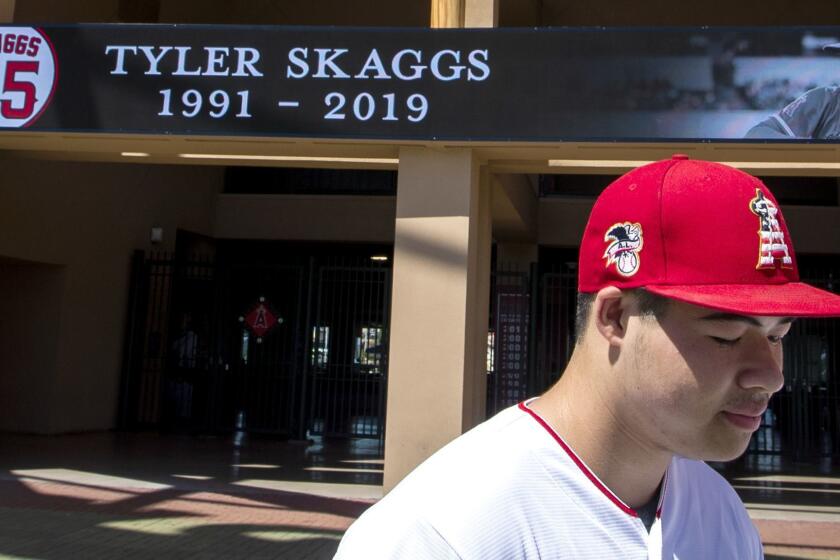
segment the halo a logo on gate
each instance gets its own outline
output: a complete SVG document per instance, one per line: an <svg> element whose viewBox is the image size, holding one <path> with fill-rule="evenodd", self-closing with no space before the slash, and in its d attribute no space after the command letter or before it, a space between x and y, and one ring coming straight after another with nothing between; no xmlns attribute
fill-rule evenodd
<svg viewBox="0 0 840 560"><path fill-rule="evenodd" d="M0 127L11 128L27 127L37 119L50 103L55 87L57 75L57 65L54 50L47 36L40 30L30 27L0 27L0 97Z"/></svg>

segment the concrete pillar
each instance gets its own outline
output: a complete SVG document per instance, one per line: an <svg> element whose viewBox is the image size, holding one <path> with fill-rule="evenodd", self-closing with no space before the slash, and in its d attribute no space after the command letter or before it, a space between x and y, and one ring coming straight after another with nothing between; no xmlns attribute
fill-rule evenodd
<svg viewBox="0 0 840 560"><path fill-rule="evenodd" d="M430 24L432 28L489 28L498 26L499 0L431 0L431 17Z"/></svg>
<svg viewBox="0 0 840 560"><path fill-rule="evenodd" d="M431 0L431 11L430 26L433 28L460 28L464 27L465 5L465 0Z"/></svg>
<svg viewBox="0 0 840 560"><path fill-rule="evenodd" d="M499 4L499 0L465 0L465 10L464 27L471 28L489 28L498 27Z"/></svg>
<svg viewBox="0 0 840 560"><path fill-rule="evenodd" d="M0 23L14 23L14 17L16 0L0 0Z"/></svg>
<svg viewBox="0 0 840 560"><path fill-rule="evenodd" d="M407 147L400 150L395 237L385 455L384 487L387 492L417 465L445 444L484 419L486 392L486 343L488 316L491 228L489 188L470 149L437 150Z"/></svg>

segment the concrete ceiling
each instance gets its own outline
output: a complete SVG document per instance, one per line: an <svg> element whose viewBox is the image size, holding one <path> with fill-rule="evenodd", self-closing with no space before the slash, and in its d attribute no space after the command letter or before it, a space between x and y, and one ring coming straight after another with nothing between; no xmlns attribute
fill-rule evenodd
<svg viewBox="0 0 840 560"><path fill-rule="evenodd" d="M495 173L569 173L618 174L643 162L666 158L675 153L684 153L694 158L730 162L750 172L766 175L840 176L840 145L825 144L657 143L575 143L368 141L233 137L204 137L69 133L45 133L6 131L0 133L0 155L10 158L23 158L195 165L242 165L340 168L397 169L400 147L424 145L433 150L472 148L481 162Z"/></svg>

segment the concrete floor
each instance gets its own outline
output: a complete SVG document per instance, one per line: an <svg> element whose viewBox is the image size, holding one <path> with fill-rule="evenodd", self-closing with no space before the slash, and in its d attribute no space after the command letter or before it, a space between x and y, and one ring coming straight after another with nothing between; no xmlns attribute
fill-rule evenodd
<svg viewBox="0 0 840 560"><path fill-rule="evenodd" d="M382 468L381 451L376 440L294 443L244 437L208 438L175 435L98 433L49 437L41 436L0 435L0 557L42 559L89 558L265 558L330 559L343 532L360 513L381 496ZM730 480L744 500L761 533L768 559L813 558L840 558L840 467L828 460L794 462L777 456L766 456L715 466Z"/></svg>

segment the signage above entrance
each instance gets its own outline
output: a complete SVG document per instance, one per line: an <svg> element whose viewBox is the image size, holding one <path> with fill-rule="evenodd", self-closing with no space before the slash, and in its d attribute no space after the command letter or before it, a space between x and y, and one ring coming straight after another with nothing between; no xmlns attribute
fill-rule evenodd
<svg viewBox="0 0 840 560"><path fill-rule="evenodd" d="M396 140L531 141L840 141L840 28L613 28L528 28L461 30L239 26L144 25L78 25L74 26L0 27L0 128L46 131L197 135L229 135Z"/></svg>

